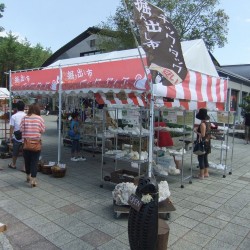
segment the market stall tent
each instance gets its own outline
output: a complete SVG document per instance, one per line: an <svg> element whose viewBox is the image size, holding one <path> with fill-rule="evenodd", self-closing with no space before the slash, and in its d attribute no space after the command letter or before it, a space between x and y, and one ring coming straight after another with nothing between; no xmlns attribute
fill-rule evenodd
<svg viewBox="0 0 250 250"><path fill-rule="evenodd" d="M37 94L54 94L59 92L59 113L61 113L62 107L62 94L83 94L94 93L98 102L114 101L116 97L120 100L119 96L123 96L123 104L131 95L136 97L144 94L146 98L150 95L150 72L147 68L147 59L144 51L141 49L136 49L120 51L84 57L68 59L58 61L46 68L35 70L31 70L16 72L10 72L10 88L13 93L19 95L26 95L30 93ZM175 86L162 86L160 81L154 84L153 96L158 98L167 97L178 99L182 98L189 101L204 102L225 102L226 97L227 83L225 80L219 78L207 51L202 40L197 40L183 46L184 54L184 59L187 60L186 66L189 70L186 78L182 83ZM58 162L60 162L60 146L61 135L60 131L61 117L59 115L58 146ZM194 55L193 49L199 56L190 60L186 59L189 54ZM203 59L203 63L192 62L199 58ZM115 94L116 96L109 96L109 93ZM200 65L199 72L193 70L197 70ZM150 107L152 107L152 101L150 101ZM206 95L203 93L211 93ZM155 103L159 103L157 99Z"/></svg>
<svg viewBox="0 0 250 250"><path fill-rule="evenodd" d="M140 95L149 91L149 86L147 79L148 72L144 68L147 64L145 52L140 47L140 54L138 49L118 51L83 57L60 60L54 63L47 68L40 70L16 72L12 74L11 81L12 93L21 95L29 93L41 94L46 93L54 93L58 91L60 68L62 71L62 92L67 94L74 93L79 94L94 93L99 103L121 103L125 104L130 103L145 105L145 101L141 101ZM208 105L208 103L218 103L222 106L226 100L227 84L227 80L219 78L217 72L204 43L203 40L194 40L192 41L182 42L182 46L185 62L189 71L185 80L180 84L173 86L163 86L160 81L154 85L154 95L157 97L156 104L161 105L165 105L164 101L161 97L167 97L175 99L179 101L166 104L172 106L179 105L182 100L186 109L194 109L198 107L197 102L204 103L201 105ZM119 94L122 91L126 93L126 97L122 102ZM111 97L106 94L111 92L115 94ZM187 105L187 101L192 101L193 104ZM143 60L142 64L141 56Z"/></svg>

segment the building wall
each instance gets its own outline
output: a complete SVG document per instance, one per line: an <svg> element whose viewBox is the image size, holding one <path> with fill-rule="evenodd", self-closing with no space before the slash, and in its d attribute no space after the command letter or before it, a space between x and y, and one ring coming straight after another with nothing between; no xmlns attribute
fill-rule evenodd
<svg viewBox="0 0 250 250"><path fill-rule="evenodd" d="M243 97L247 95L250 95L250 86L249 86L242 82L236 82L232 80L229 79L228 84L228 96L227 101L226 110L231 111L236 111L236 122L239 123L243 121L243 119L241 115L241 109L239 106L242 102Z"/></svg>
<svg viewBox="0 0 250 250"><path fill-rule="evenodd" d="M96 34L93 34L89 36L89 37L82 41L81 42L70 49L68 50L60 56L59 55L58 60L67 59L71 58L80 57L81 55L81 53L93 51L96 51L96 46L92 47L91 46L91 40L96 40L97 36Z"/></svg>

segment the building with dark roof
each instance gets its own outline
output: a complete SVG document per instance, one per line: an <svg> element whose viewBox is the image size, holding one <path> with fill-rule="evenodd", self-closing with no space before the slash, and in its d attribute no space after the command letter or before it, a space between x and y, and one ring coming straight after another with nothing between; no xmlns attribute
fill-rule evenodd
<svg viewBox="0 0 250 250"><path fill-rule="evenodd" d="M102 52L96 48L96 39L98 38L97 34L100 30L101 29L95 27L91 27L79 35L59 49L46 60L41 67L46 67L58 60L66 59L91 55L98 54Z"/></svg>
<svg viewBox="0 0 250 250"><path fill-rule="evenodd" d="M228 71L230 71L238 75L242 76L247 79L250 80L250 64L241 64L239 65L228 65L222 66L222 68Z"/></svg>
<svg viewBox="0 0 250 250"><path fill-rule="evenodd" d="M241 117L241 109L239 106L243 101L244 97L245 97L250 94L250 78L246 78L245 76L247 76L245 72L238 70L238 73L232 71L226 66L216 66L217 71L220 77L223 77L228 79L228 83L227 106L227 110L234 111L238 112L237 113L237 117L236 119L239 123L240 122L244 119ZM242 65L237 65L236 69L237 68L240 69Z"/></svg>

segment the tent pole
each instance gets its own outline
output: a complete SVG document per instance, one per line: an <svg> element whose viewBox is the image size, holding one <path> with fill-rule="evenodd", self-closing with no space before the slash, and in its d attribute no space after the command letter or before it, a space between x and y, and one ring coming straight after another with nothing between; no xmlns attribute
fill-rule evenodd
<svg viewBox="0 0 250 250"><path fill-rule="evenodd" d="M154 95L153 91L154 89L151 82L151 88L150 105L150 122L149 120L150 125L149 132L150 130L149 141L149 159L148 176L151 177L152 177L152 172L153 154L153 145L154 127Z"/></svg>
<svg viewBox="0 0 250 250"><path fill-rule="evenodd" d="M11 70L9 70L9 95L10 93L9 100L9 119L11 117L12 113L12 94L11 96L12 87L11 72Z"/></svg>
<svg viewBox="0 0 250 250"><path fill-rule="evenodd" d="M229 92L228 92L228 99L226 103L228 104L228 107L227 107L228 109L227 110L230 111L230 106L231 106L231 88L229 88ZM225 110L226 110L226 109Z"/></svg>
<svg viewBox="0 0 250 250"><path fill-rule="evenodd" d="M59 101L58 99L59 103L58 116L58 164L60 163L61 159L61 122L62 106L62 102L61 104L62 100L61 96L62 94L62 69L60 65L59 66L59 90L58 88L59 92Z"/></svg>

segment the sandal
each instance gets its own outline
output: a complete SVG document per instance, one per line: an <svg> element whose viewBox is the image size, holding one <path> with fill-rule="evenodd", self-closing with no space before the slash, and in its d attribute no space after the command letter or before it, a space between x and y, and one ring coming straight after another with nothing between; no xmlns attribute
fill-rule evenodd
<svg viewBox="0 0 250 250"><path fill-rule="evenodd" d="M13 164L8 164L8 167L14 169L15 169L17 168L11 165Z"/></svg>
<svg viewBox="0 0 250 250"><path fill-rule="evenodd" d="M195 176L192 177L196 179L204 180L204 177L199 175L195 175Z"/></svg>
<svg viewBox="0 0 250 250"><path fill-rule="evenodd" d="M204 178L208 178L209 176L209 174L205 175L204 174Z"/></svg>

